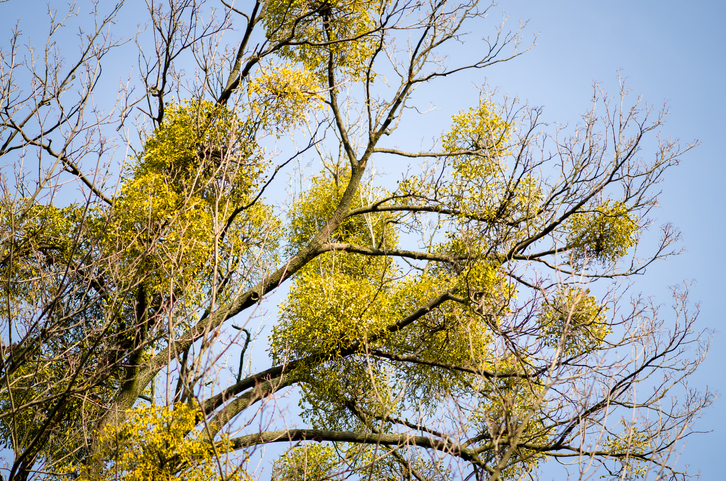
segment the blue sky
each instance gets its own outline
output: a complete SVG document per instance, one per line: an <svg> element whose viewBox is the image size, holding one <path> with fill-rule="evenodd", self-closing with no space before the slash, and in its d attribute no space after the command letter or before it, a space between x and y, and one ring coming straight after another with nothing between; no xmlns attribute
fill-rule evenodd
<svg viewBox="0 0 726 481"><path fill-rule="evenodd" d="M501 2L499 8L510 14L509 23L515 29L520 19L529 21L523 33L525 40L538 35L535 48L513 61L492 67L483 73L489 86L511 96L516 96L534 106L543 106L545 120L574 123L589 106L594 81L611 94L618 94L618 73L635 95L642 94L645 100L657 108L666 102L671 113L662 131L664 137L679 137L685 144L698 139L701 145L683 157L681 165L669 172L662 184L661 207L652 214L658 223L671 222L683 231L682 255L654 266L636 283L635 288L669 306L669 287L685 281L694 281L690 298L701 306L699 328L714 330L714 339L709 357L692 381L692 388L708 388L726 394L726 343L721 306L722 275L726 271L721 250L725 245L726 165L722 145L726 124L726 29L721 25L726 19L726 1L704 1L684 2L668 1L511 0ZM726 442L726 405L719 397L695 428L713 432L689 438L678 465L690 464L692 471L701 470L703 480L720 480L726 478L726 468L721 451ZM437 92L436 104L443 109L455 111L471 104L476 97L474 82L482 83L480 78L457 78L456 88ZM30 14L29 4L44 6L44 2L13 0L0 4L3 30L8 33L16 18ZM500 9L492 12L492 25L498 24ZM30 26L25 22L25 30L30 34ZM486 31L472 33L483 37Z"/></svg>

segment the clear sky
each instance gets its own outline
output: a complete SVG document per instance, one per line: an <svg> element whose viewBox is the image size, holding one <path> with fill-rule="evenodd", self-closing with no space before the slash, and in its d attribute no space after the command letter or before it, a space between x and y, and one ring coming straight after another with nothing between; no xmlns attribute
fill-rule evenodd
<svg viewBox="0 0 726 481"><path fill-rule="evenodd" d="M726 1L618 0L510 0L501 2L490 25L497 25L501 9L510 14L509 23L515 29L520 19L529 21L523 33L525 40L538 34L536 46L526 54L511 62L489 68L485 73L489 86L543 108L545 120L574 123L589 106L595 80L610 94L618 94L618 71L635 94L642 94L645 100L658 108L666 101L671 113L662 132L665 137L678 137L685 143L699 139L701 145L683 157L682 165L670 171L662 185L661 207L653 213L658 223L671 222L682 230L684 254L650 268L645 276L638 279L635 288L670 307L669 287L680 283L694 281L690 297L701 306L699 328L714 330L714 340L709 357L693 380L693 388L708 387L726 395L726 333L721 305L726 299L722 278L726 267L721 249L725 247L726 165L722 143L726 138L726 27ZM689 438L678 465L690 464L692 471L701 470L703 480L723 480L726 476L726 465L722 452L726 442L726 403L720 397L697 424L696 429L713 432ZM25 17L25 29L29 34L28 15L38 15L44 2L33 0L11 0L0 4L0 26L7 36L19 16ZM483 79L460 78L461 88L437 92L436 103L440 108L457 110L468 106L475 99L473 83ZM473 32L480 37L488 32ZM127 65L135 65L135 57Z"/></svg>

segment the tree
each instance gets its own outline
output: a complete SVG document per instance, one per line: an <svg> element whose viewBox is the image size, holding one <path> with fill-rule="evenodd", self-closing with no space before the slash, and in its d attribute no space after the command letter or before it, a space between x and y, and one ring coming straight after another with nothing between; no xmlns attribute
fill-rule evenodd
<svg viewBox="0 0 726 481"><path fill-rule="evenodd" d="M195 0L173 0L164 5L148 2L149 29L138 34L138 77L102 112L101 68L112 54L135 44L107 33L133 4L93 11L95 22L82 36L79 55L62 60L53 43L73 14L60 21L53 12L45 51L36 52L17 30L3 54L0 154L17 165L2 178L2 314L0 439L10 452L8 479L246 479L261 475L253 460L262 445L283 443L288 449L271 464L273 479L528 479L549 461L569 466L569 475L585 477L595 472L627 480L654 471L658 479L687 477L675 465L675 452L713 395L689 390L686 381L704 357L709 342L693 330L696 314L689 309L686 290L675 292L675 314L666 320L646 297L627 298L627 280L674 253L678 231L664 225L658 243L647 242L659 179L691 147L660 139L649 162L640 153L664 118L623 92L613 101L596 88L592 107L574 130L551 133L540 119L542 112L481 91L471 108L454 115L431 147L418 150L394 147L400 122L414 122L418 86L456 81L458 75L512 59L522 53L519 33L495 29L491 38L467 47L474 57L461 64L444 57L469 28L481 29L491 8L474 2L272 1L241 6L222 2L216 11ZM251 360L252 319L269 307L269 296L279 288L286 296L270 323L269 361ZM398 183L374 172L373 162L410 163ZM282 397L291 393L301 401L301 422L286 417ZM279 185L284 172L299 176L301 186L291 197ZM118 137L131 153L119 162L113 148ZM315 158L311 173L294 165Z"/></svg>

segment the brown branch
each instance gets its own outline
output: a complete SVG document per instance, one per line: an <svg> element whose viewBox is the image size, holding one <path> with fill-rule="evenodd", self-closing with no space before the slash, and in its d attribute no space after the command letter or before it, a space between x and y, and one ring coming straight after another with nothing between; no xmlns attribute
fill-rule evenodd
<svg viewBox="0 0 726 481"><path fill-rule="evenodd" d="M414 436L406 434L388 434L327 430L317 429L291 429L287 430L270 431L236 437L231 440L232 448L236 450L247 448L256 445L283 442L309 441L314 442L335 442L389 446L413 446L437 450L452 456L458 457L472 463L489 471L489 469L472 449L462 447L458 444L453 442L424 436Z"/></svg>
<svg viewBox="0 0 726 481"><path fill-rule="evenodd" d="M535 376L526 374L516 373L497 373L481 369L470 368L437 361L427 360L414 355L400 355L383 351L376 349L372 349L367 352L374 356L396 361L405 362L433 367L438 367L453 371L458 371L473 374L490 379L513 378L532 380Z"/></svg>
<svg viewBox="0 0 726 481"><path fill-rule="evenodd" d="M457 260L468 259L468 256L452 256L441 254L394 249L378 249L365 247L352 244L342 243L329 243L320 246L319 253L332 252L338 251L373 256L382 256L403 257L418 260L424 260L440 262L453 263Z"/></svg>

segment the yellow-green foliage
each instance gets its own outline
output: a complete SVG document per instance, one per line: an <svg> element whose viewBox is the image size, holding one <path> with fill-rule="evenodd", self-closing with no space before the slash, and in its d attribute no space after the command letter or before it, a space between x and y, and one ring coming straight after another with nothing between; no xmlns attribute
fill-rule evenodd
<svg viewBox="0 0 726 481"><path fill-rule="evenodd" d="M302 417L313 426L328 429L359 431L368 429L366 424L347 410L346 406L354 404L358 407L381 416L397 412L403 405L400 399L396 399L393 394L402 385L396 377L396 372L387 364L375 361L367 362L358 356L333 359L301 374L303 399L301 399Z"/></svg>
<svg viewBox="0 0 726 481"><path fill-rule="evenodd" d="M220 480L239 481L248 479L245 474L227 466L225 458L232 448L228 438L224 436L213 444L209 442L204 433L194 430L199 420L197 410L185 404L177 404L172 407L152 405L141 406L129 411L127 420L118 426L108 424L99 437L103 447L103 455L108 461L99 476L91 476L85 472L85 468L67 470L80 472L80 481L209 481Z"/></svg>
<svg viewBox="0 0 726 481"><path fill-rule="evenodd" d="M239 212L223 234L222 230L234 212L250 204L259 187L266 164L260 160L257 146L249 126L228 109L202 100L198 100L170 106L160 127L147 138L142 154L128 167L109 219L105 219L99 230L110 253L122 252L121 264L136 264L137 268L151 273L152 279L148 286L155 292L183 289L202 295L209 282L215 252L223 259L244 265L259 254L274 251L277 223L269 208L259 201ZM186 298L197 303L201 300L192 295Z"/></svg>
<svg viewBox="0 0 726 481"><path fill-rule="evenodd" d="M599 303L595 297L589 295L589 290L563 287L542 305L539 317L541 337L546 345L555 348L561 345L563 354L567 356L588 353L602 345L606 336L611 332L606 315L607 308Z"/></svg>
<svg viewBox="0 0 726 481"><path fill-rule="evenodd" d="M143 150L126 166L112 207L91 205L84 209L74 205L63 209L4 198L0 201L3 241L0 245L3 295L15 311L1 313L18 320L18 330L30 326L20 360L24 363L6 378L9 387L0 397L0 410L9 411L14 406L27 406L0 422L0 435L19 451L42 430L47 435L45 461L88 457L87 421L102 416L97 408L114 398L130 363L145 362L166 328L180 330L196 320L209 301L215 271L226 276L228 291L215 293L221 303L239 289L259 279L264 269L257 267L274 256L280 225L262 199L252 202L262 185L266 165L261 159L253 128L230 110L199 99L168 106L163 123L145 139ZM179 407L180 424L171 425L170 413L157 413L158 427L167 422L168 436L176 436L190 421ZM154 326L143 317L163 303L171 307L163 313L171 326ZM63 415L46 425L50 409L63 401ZM67 382L95 401L89 404L69 390ZM134 419L143 426L152 414L139 411ZM146 352L129 355L138 340ZM101 372L93 372L93 366L103 366ZM34 336L41 339L34 347ZM46 311L37 306L51 306Z"/></svg>
<svg viewBox="0 0 726 481"><path fill-rule="evenodd" d="M331 445L326 445L307 443L301 446L292 448L274 462L272 476L273 481L316 481L345 479L342 474L336 474L336 468L340 468L338 461L338 456Z"/></svg>
<svg viewBox="0 0 726 481"><path fill-rule="evenodd" d="M350 173L345 169L336 179L329 175L316 176L312 179L310 188L295 202L291 210L288 231L288 243L291 252L301 248L308 243L330 218L341 200ZM395 247L398 238L390 223L394 220L389 213L375 213L345 218L330 238L333 242L350 243L370 247ZM358 197L354 199L350 208L354 209L365 204L363 199L371 195L370 190L363 185ZM359 275L371 275L367 269L359 269ZM365 257L365 263L376 262L369 257Z"/></svg>
<svg viewBox="0 0 726 481"><path fill-rule="evenodd" d="M30 199L22 198L14 201L8 197L0 199L0 235L3 239L0 243L0 272L4 281L0 287L6 300L0 307L0 312L8 314L7 309L19 309L47 302L42 296L54 296L46 290L57 282L59 277L66 275L65 266L75 256L81 255L74 247L73 239L77 235L83 211L76 204L61 209L52 205L26 204ZM19 312L12 312L11 317L19 317Z"/></svg>
<svg viewBox="0 0 726 481"><path fill-rule="evenodd" d="M286 129L300 125L306 118L310 110L321 107L322 103L318 83L314 76L304 68L296 68L288 64L281 64L262 69L255 78L251 81L249 89L251 106L254 114L263 128L272 129L279 134Z"/></svg>
<svg viewBox="0 0 726 481"><path fill-rule="evenodd" d="M498 370L491 364L495 361L491 352L492 333L499 321L509 313L508 307L513 295L510 284L503 278L496 265L484 261L461 267L458 274L444 268L432 268L427 275L406 277L398 283L394 298L395 311L391 311L391 322L404 317L429 300L442 292L449 290L461 297L470 301L466 304L447 303L434 310L419 321L405 330L390 334L380 343L392 352L417 352L420 358L475 369ZM436 397L436 390L448 390L462 380L455 375L447 374L439 380L433 371L417 368L407 372L406 377L431 397Z"/></svg>
<svg viewBox="0 0 726 481"><path fill-rule="evenodd" d="M321 305L311 302L306 318L296 317L289 321L288 329L300 328L294 332L302 338L284 335L288 348L287 355L297 358L316 353L325 353L329 361L304 368L300 374L304 381L304 415L316 425L344 429L360 428L358 419L349 419L343 407L348 401L380 415L404 412L407 407L436 409L441 392L467 392L475 376L445 369L418 364L392 363L364 356L368 349L377 349L401 355L415 354L419 359L493 372L505 371L509 366L500 365L491 352L492 333L486 320L471 307L457 304L446 304L401 330L389 330L395 323L444 290L455 286L450 280L426 276L406 276L386 291L374 293L366 302L363 296L356 306L369 306L351 321L341 317L333 320L334 325L344 325L348 328L331 332L327 319L321 317L314 307ZM336 357L340 349L355 346L358 355L346 358ZM346 306L348 298L330 297L325 303ZM296 295L304 300L311 299L303 284ZM328 351L323 351L322 342L329 342Z"/></svg>
<svg viewBox="0 0 726 481"><path fill-rule="evenodd" d="M82 433L85 421L80 412L93 416L97 413L96 406L84 403L80 397L72 396L65 400L65 409L70 415L55 418L51 424L47 423L54 405L46 400L60 398L65 394L82 357L97 339L97 326L103 325L104 315L88 286L87 272L79 272L77 266L93 257L94 244L83 224L91 214L75 204L61 209L52 205L33 204L31 199L0 198L0 294L4 302L0 303L0 316L13 322L12 340L15 347L3 353L2 369L4 389L0 390L0 412L11 414L0 418L0 445L20 452L29 447L41 432L47 435L43 454L46 460L54 461L60 458L82 456L85 442ZM117 386L118 379L110 375L83 392L87 395L101 400ZM91 365L98 357L98 353L93 353L85 360Z"/></svg>
<svg viewBox="0 0 726 481"><path fill-rule="evenodd" d="M470 306L448 303L401 330L389 329L416 309L445 290L457 288L456 283L444 273L441 277L414 275L404 277L387 287L374 292L363 293L352 307L361 309L349 319L342 316L329 319L321 315L322 307L331 305L340 310L350 306L348 296L332 296L316 303L307 284L301 284L299 292L290 292L301 301L288 300L287 308L310 301L308 310L284 312L283 316L289 320L287 326L294 334L281 333L273 338L273 344L281 339L288 341L286 354L298 359L314 353L325 353L328 361L313 368L306 367L303 371L306 414L316 425L349 427L357 425L358 421L346 419L342 406L351 401L379 415L403 412L408 405L435 409L438 398L442 392L466 391L472 381L472 376L426 365L388 362L365 358L366 349L377 349L402 355L415 354L419 359L476 369L499 370L490 348L492 336L488 322ZM345 358L335 357L341 349L355 347L359 357ZM405 396L396 400L394 393L399 393L405 385Z"/></svg>
<svg viewBox="0 0 726 481"><path fill-rule="evenodd" d="M442 141L444 150L453 154L450 160L452 167L452 179L444 188L445 194L449 196L451 205L465 213L473 213L484 218L493 218L496 214L503 187L500 180L501 174L505 167L505 162L503 158L506 154L513 127L494 111L495 106L491 102L483 101L479 105L456 115L452 119L451 131L443 135Z"/></svg>
<svg viewBox="0 0 726 481"><path fill-rule="evenodd" d="M570 252L575 265L615 262L636 244L642 206L631 199L649 197L639 186L625 202L592 200L616 190L601 178L604 167L595 156L571 160L561 148L561 179L539 178L551 168L528 155L533 139L517 132L514 114L486 99L452 117L450 129L441 135L442 152L397 153L430 163L389 193L364 182L349 185L350 171L318 175L292 205L284 230L260 195L268 166L261 141L298 130L317 109L340 107L344 120L335 111L334 136L312 139L325 159L330 147L365 152L358 160L348 159L355 169L370 169L376 155L391 151L376 142L394 129L414 87L426 78L437 41L457 36L455 24L478 15L473 5L431 4L430 17L417 2L394 4L384 0L272 0L258 3L247 27L265 27L244 40L239 55L248 65L231 80L242 84L235 108L200 99L158 105L164 118L125 167L110 206L88 203L87 209L34 206L21 213L21 203L0 199L0 231L9 241L0 243L4 319L20 317L10 309L27 309L27 332L10 324L7 333L29 336L9 347L7 364L25 363L6 375L0 410L13 413L0 422L0 439L19 453L38 437L48 466L65 463L68 477L84 481L236 481L248 478L227 462L234 445L226 435L210 440L203 424L211 418L274 430L264 406L291 387L301 393L302 418L311 427L355 433L414 433L441 440L440 456L478 457L485 465L505 464L501 479L529 479L549 449L564 451L566 442L587 440L587 424L572 424L579 399L554 402L562 381L556 374L589 365L552 361L553 352L578 360L603 348L611 330L605 307L587 290L573 287L542 288L566 270L549 263L558 252ZM450 476L424 448L402 444L393 448L364 443L306 444L289 449L272 467L275 481L357 478L394 479L415 470L434 480ZM289 290L272 331L269 349L275 368L231 387L216 372L227 349L215 340L241 310L285 281ZM382 21L397 41L405 41L406 32L423 36L401 85L366 91L367 122L384 126L366 137L366 116L346 115L356 109L354 93L334 96L336 89L373 78L371 60L382 45ZM158 379L177 382L179 398L220 395L205 415L186 404L141 406L127 412L124 421L93 433L89 423L108 421L114 406L128 406L159 386ZM598 457L646 451L647 437L626 427L626 435L608 437ZM347 212L375 211L333 219L345 192L356 192ZM283 235L289 263L268 271ZM380 50L397 72L406 63L388 46ZM562 223L558 219L584 199L591 199ZM338 226L323 239L315 238L327 223ZM416 240L397 253L399 238ZM516 286L532 297L519 304ZM462 450L443 448L447 442L462 443ZM559 431L563 441L547 448ZM240 377L248 360L242 352ZM621 171L640 172L624 163ZM550 289L540 304L540 289ZM636 466L624 456L623 467Z"/></svg>
<svg viewBox="0 0 726 481"><path fill-rule="evenodd" d="M403 276L391 257L383 256L373 257L343 252L329 252L320 256L295 278L286 302L281 307L281 321L273 329L271 348L274 358L279 361L286 355L298 360L308 355L320 353L335 357L341 350L355 346L359 349L373 341L398 343L398 350L407 342L403 337L411 335L418 339L417 326L394 336L387 328L445 290L453 290L465 297L476 296L477 306L448 308L451 312L438 311L430 316L440 316L435 321L438 331L428 342L425 352L436 358L470 365L486 352L486 326L480 312L486 310L489 319L504 315L512 293L495 265L486 260L462 267L458 274L451 270L433 266L428 274ZM312 188L292 207L289 243L293 251L304 246L323 225L337 205L343 189L330 178L314 178ZM395 248L397 237L392 230L391 217L382 213L347 218L331 236L333 241L372 248ZM451 249L450 254L462 253Z"/></svg>
<svg viewBox="0 0 726 481"><path fill-rule="evenodd" d="M636 215L632 213L625 203L609 200L586 212L574 214L568 220L569 235L567 240L568 246L572 248L575 263L579 265L594 261L604 263L613 262L626 254L628 250L635 245L638 233L638 224Z"/></svg>
<svg viewBox="0 0 726 481"><path fill-rule="evenodd" d="M353 278L342 274L333 282L331 278L324 278L311 273L303 273L292 286L288 302L282 307L281 316L284 321L274 327L272 347L275 359L279 360L286 354L296 358L301 358L313 353L324 353L329 356L379 333L390 323L390 291L382 286L376 286L364 280Z"/></svg>
<svg viewBox="0 0 726 481"><path fill-rule="evenodd" d="M390 362L365 357L367 349L377 349L401 355L414 355L421 360L493 372L504 372L512 369L511 365L501 363L492 352L493 330L509 312L508 306L514 295L513 288L500 271L500 265L486 258L479 245L473 253L470 244L451 241L436 251L454 258L465 254L481 260L452 265L432 263L425 271L404 275L392 258L385 256L374 257L340 251L324 253L294 278L287 300L281 306L280 322L273 328L270 350L276 363L286 359L298 360L317 355L315 361L298 369L302 380L304 416L318 426L359 429L361 422L343 408L350 403L380 415L401 414L409 407L436 409L441 393L467 392L475 381L476 375L428 365ZM289 245L293 252L307 244L333 212L342 194L342 186L329 176L314 178L311 188L294 204L290 214ZM395 248L397 237L393 231L395 217L382 213L348 217L331 236L331 241L378 249ZM469 301L464 304L448 303L432 311L404 329L396 329L395 324L435 297L448 290ZM355 355L345 358L339 357L342 352L352 349ZM360 199L352 207L360 206Z"/></svg>
<svg viewBox="0 0 726 481"><path fill-rule="evenodd" d="M617 479L638 479L645 478L648 473L648 463L635 456L646 456L652 449L650 438L647 433L637 427L635 423L631 423L621 420L622 431L617 434L609 434L604 444L604 448L615 456L622 468L620 475Z"/></svg>
<svg viewBox="0 0 726 481"><path fill-rule="evenodd" d="M522 221L515 231L506 233L513 238L525 238L542 197L538 181L527 174L512 183L507 161L515 128L511 122L501 116L493 102L482 99L478 105L453 116L450 130L442 136L443 150L451 154L447 161L451 166L451 178L440 188L440 193L450 208L459 211L467 219L471 217L491 224L497 221ZM459 223L457 236L471 237L463 242L482 240L490 245L506 244L499 233L492 243L491 234L483 237L480 227Z"/></svg>
<svg viewBox="0 0 726 481"><path fill-rule="evenodd" d="M399 272L389 257L372 257L341 252L327 252L303 269L293 282L287 302L281 306L281 321L273 330L271 349L274 358L280 360L285 354L297 359L315 353L332 353L377 334L390 323L390 306L395 302L389 287ZM342 195L342 186L330 177L315 177L311 187L294 205L291 212L288 239L289 249L293 252L307 244L333 213ZM346 218L331 236L331 241L367 247L383 248L395 246L396 238L388 221L391 217L383 213ZM353 205L362 205L358 199Z"/></svg>
<svg viewBox="0 0 726 481"><path fill-rule="evenodd" d="M45 424L52 413L53 405L42 401L64 395L68 385L58 380L69 379L75 372L75 354L78 349L69 349L65 346L66 357L52 359L53 353L61 350L56 346L49 346L50 355L39 352L29 355L27 361L5 379L10 387L0 393L0 412L9 413L19 406L25 406L15 411L12 415L0 418L0 446L14 449L19 452L30 447L38 435L43 431L48 436L44 452L45 461L52 461L82 458L87 452L84 444L85 416L92 417L100 415L97 406L86 403L78 397L74 396L67 400L65 407L70 414L59 419L49 425ZM96 399L106 398L117 386L114 379L108 379L85 392Z"/></svg>
<svg viewBox="0 0 726 481"><path fill-rule="evenodd" d="M133 177L143 177L147 174L161 175L172 190L194 192L208 200L219 190L224 189L226 195L233 198L246 195L259 176L263 166L257 156L258 147L252 137L251 126L226 107L217 105L205 100L195 100L171 105L166 109L163 124L146 139L141 161L130 168Z"/></svg>
<svg viewBox="0 0 726 481"><path fill-rule="evenodd" d="M470 427L481 433L486 433L490 448L485 455L490 464L496 464L511 448L510 439L516 438L519 444L546 444L550 441L545 424L538 413L547 408L541 404L545 401L540 397L542 393L541 387L530 383L520 383L511 379L501 379L496 383L488 383L482 390L478 403L468 416ZM518 480L527 478L526 474L534 472L546 458L542 453L516 447L500 476L504 480Z"/></svg>
<svg viewBox="0 0 726 481"><path fill-rule="evenodd" d="M514 127L513 125L500 117L496 112L496 107L492 101L481 100L478 105L453 116L451 130L442 136L443 149L447 152L464 152L455 163L455 169L461 172L461 176L465 178L481 177L481 170L494 168L496 159L506 154ZM469 166L472 160L476 161L477 166ZM486 160L490 161L489 165L483 165Z"/></svg>
<svg viewBox="0 0 726 481"><path fill-rule="evenodd" d="M401 477L401 466L395 455L391 455L389 448L367 445L336 445L336 446L307 443L290 449L274 463L272 477L273 481L317 481L350 479L351 472L358 472L362 474L361 478L375 480L407 479L408 471ZM403 453L399 450L399 455L408 461L408 467L415 471L418 479L424 479L428 481L440 481L452 479L448 468L430 459L424 454L413 450Z"/></svg>
<svg viewBox="0 0 726 481"><path fill-rule="evenodd" d="M385 3L381 0L334 0L330 1L284 0L275 0L266 4L265 23L268 37L275 40L288 40L299 44L284 47L281 51L282 56L293 61L302 63L307 70L316 73L321 83L326 85L329 55L332 53L334 68L357 79L362 78L366 73L367 62L378 45L380 36L375 34L376 20Z"/></svg>

